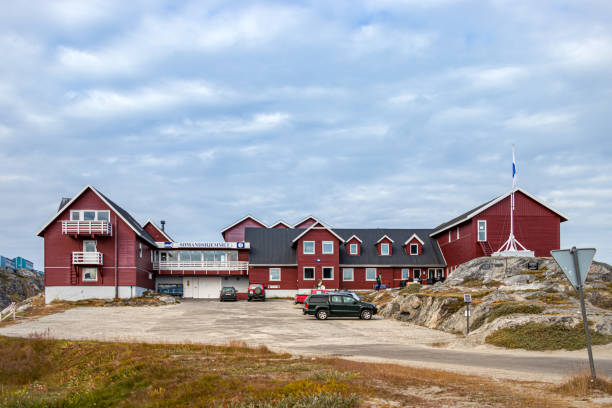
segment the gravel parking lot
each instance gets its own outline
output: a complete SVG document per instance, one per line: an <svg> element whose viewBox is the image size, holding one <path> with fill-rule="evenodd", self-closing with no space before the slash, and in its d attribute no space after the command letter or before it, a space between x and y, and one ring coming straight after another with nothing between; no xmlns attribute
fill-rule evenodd
<svg viewBox="0 0 612 408"><path fill-rule="evenodd" d="M33 333L46 333L53 338L105 340L132 340L152 342L188 342L212 344L226 344L231 340L241 340L252 346L265 345L273 350L305 355L332 355L363 360L392 362L492 375L499 377L542 379L543 374L550 380L559 380L569 372L584 365L585 358L575 352L542 353L484 349L473 350L457 347L457 337L451 334L376 316L367 322L356 318L333 318L323 321L302 314L301 306L285 300L274 300L263 302L223 302L204 300L184 300L181 304L157 307L82 307L0 328L0 335L25 337ZM599 360L599 368L608 374L612 373L612 360ZM429 347L448 343L452 349Z"/></svg>

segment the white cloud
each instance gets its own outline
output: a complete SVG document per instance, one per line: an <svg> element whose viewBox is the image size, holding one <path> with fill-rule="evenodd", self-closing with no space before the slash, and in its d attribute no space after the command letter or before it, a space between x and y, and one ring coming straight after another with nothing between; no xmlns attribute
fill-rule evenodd
<svg viewBox="0 0 612 408"><path fill-rule="evenodd" d="M458 69L451 73L451 77L455 77L468 82L467 86L478 88L488 88L505 87L513 84L526 76L527 72L525 68L517 66L489 67L471 67Z"/></svg>
<svg viewBox="0 0 612 408"><path fill-rule="evenodd" d="M351 42L351 51L357 55L365 54L373 52L390 51L400 54L412 54L417 53L429 47L432 43L435 37L432 33L418 32L414 32L397 29L381 24L369 24L361 26L353 34Z"/></svg>
<svg viewBox="0 0 612 408"><path fill-rule="evenodd" d="M564 64L570 67L583 68L590 69L605 66L609 67L612 62L612 38L603 35L601 36L561 42L554 44L551 48L552 57L559 60Z"/></svg>
<svg viewBox="0 0 612 408"><path fill-rule="evenodd" d="M552 113L546 112L530 114L520 112L509 119L505 121L505 126L509 128L522 130L535 129L555 128L572 124L575 118L574 114L568 113Z"/></svg>

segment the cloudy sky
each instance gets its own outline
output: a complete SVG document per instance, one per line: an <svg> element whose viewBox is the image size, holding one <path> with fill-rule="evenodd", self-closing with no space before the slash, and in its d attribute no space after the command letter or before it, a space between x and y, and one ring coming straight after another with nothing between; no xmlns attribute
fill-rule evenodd
<svg viewBox="0 0 612 408"><path fill-rule="evenodd" d="M612 12L610 1L455 1L451 0L281 1L72 1L5 1L0 6L0 255L28 257L42 268L43 240L34 235L56 211L61 197L70 197L91 183L142 221L166 219L169 233L179 240L221 240L220 229L249 213L268 223L281 219L293 223L311 213L335 227L432 227L511 188L511 144L516 144L519 185L570 217L562 226L562 246L596 246L599 260L612 262Z"/></svg>

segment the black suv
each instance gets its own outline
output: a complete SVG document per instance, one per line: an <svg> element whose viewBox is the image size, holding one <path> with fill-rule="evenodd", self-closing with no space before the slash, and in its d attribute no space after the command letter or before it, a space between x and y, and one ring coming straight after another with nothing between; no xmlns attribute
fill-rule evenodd
<svg viewBox="0 0 612 408"><path fill-rule="evenodd" d="M225 301L230 300L237 301L238 299L237 294L237 290L233 287L224 287L221 289L220 296L220 301Z"/></svg>
<svg viewBox="0 0 612 408"><path fill-rule="evenodd" d="M328 317L358 317L365 320L371 319L373 315L377 313L377 309L375 305L370 303L358 301L353 296L346 294L332 293L328 294L311 295L305 300L303 309L304 314L315 315L317 319L324 320Z"/></svg>

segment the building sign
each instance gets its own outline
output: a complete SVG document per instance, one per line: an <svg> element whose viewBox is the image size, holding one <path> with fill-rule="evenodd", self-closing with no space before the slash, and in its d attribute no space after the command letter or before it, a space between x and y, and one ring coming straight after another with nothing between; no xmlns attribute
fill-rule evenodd
<svg viewBox="0 0 612 408"><path fill-rule="evenodd" d="M174 249L193 248L220 249L250 249L250 243L246 242L173 242L167 241L165 242L157 242L158 248Z"/></svg>

